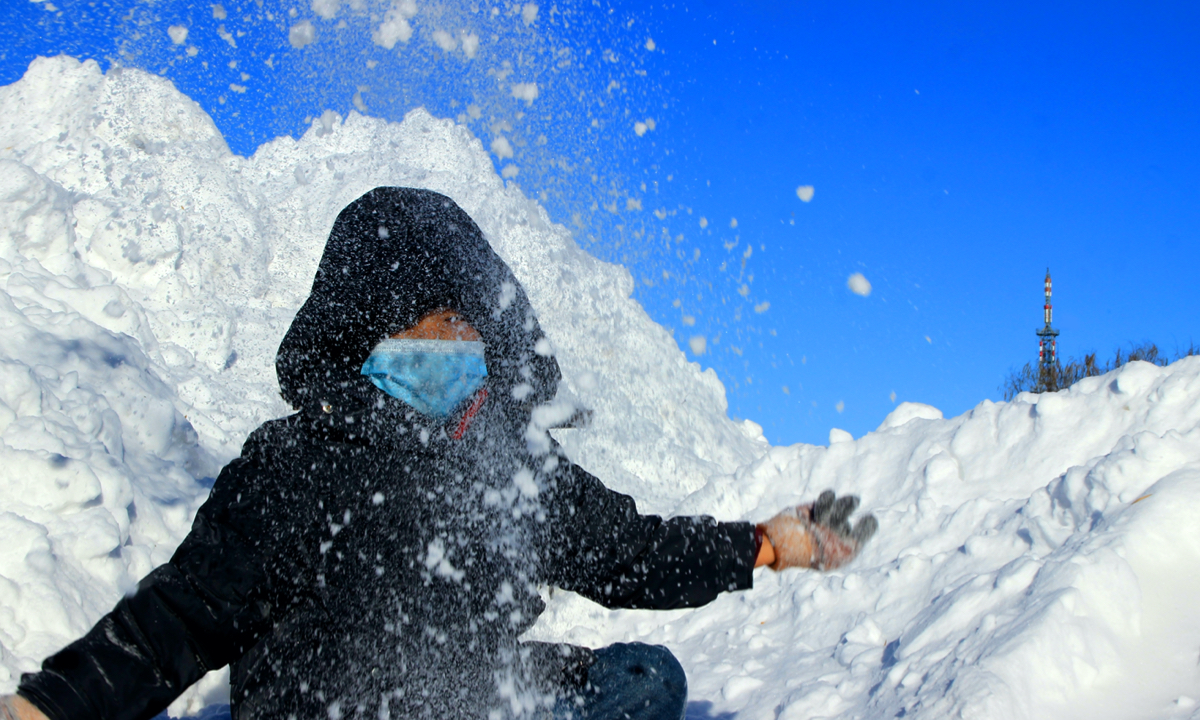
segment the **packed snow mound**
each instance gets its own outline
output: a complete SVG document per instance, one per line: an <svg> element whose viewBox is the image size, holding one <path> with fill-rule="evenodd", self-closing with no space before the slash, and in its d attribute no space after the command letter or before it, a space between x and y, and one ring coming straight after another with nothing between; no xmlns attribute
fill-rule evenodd
<svg viewBox="0 0 1200 720"><path fill-rule="evenodd" d="M1162 368L1137 362L1063 392L981 405L957 419L915 402L902 404L865 438L831 431L831 446L768 447L755 424L730 422L720 381L684 358L672 338L632 301L630 274L587 255L533 202L498 177L482 145L465 129L417 110L399 124L326 113L301 140L277 139L248 159L232 156L205 113L161 78L130 70L103 75L95 64L57 58L37 60L22 81L0 90L0 484L0 692L9 690L46 655L80 634L179 543L214 474L259 422L290 412L279 398L273 368L274 350L305 295L333 218L350 201L377 185L412 185L446 192L471 214L526 287L564 371L563 397L595 411L588 428L555 432L572 457L615 488L635 495L643 510L759 520L828 488L859 494L880 520L880 532L852 566L830 574L758 571L755 589L688 612L610 612L567 593L555 593L534 635L595 646L625 639L661 643L675 651L689 673L692 718L1200 718L1200 620L1192 609L1200 580L1200 358ZM192 712L222 696L219 674L174 707Z"/></svg>

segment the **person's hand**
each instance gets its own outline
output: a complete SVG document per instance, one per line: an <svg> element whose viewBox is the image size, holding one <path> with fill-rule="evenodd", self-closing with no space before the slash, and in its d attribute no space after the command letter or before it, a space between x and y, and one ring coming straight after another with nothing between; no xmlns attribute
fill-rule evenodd
<svg viewBox="0 0 1200 720"><path fill-rule="evenodd" d="M23 697L16 694L11 695L0 695L0 720L49 720L46 716L35 706Z"/></svg>
<svg viewBox="0 0 1200 720"><path fill-rule="evenodd" d="M849 495L837 498L832 490L825 490L814 504L787 509L759 526L763 534L763 546L760 551L758 564L765 564L777 571L792 567L828 570L840 567L853 559L878 528L878 521L870 514L861 517L853 528L847 520L859 504L858 496Z"/></svg>

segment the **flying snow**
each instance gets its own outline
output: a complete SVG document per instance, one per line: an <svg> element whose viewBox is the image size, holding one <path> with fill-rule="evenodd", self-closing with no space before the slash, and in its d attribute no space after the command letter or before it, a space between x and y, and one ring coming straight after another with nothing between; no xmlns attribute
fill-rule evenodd
<svg viewBox="0 0 1200 720"><path fill-rule="evenodd" d="M432 38L435 44L445 52L452 52L458 48L458 40L448 32L441 30L435 30L432 34Z"/></svg>
<svg viewBox="0 0 1200 720"><path fill-rule="evenodd" d="M472 59L476 57L479 47L479 36L474 33L463 31L461 34L461 39L462 49L465 55L468 59Z"/></svg>
<svg viewBox="0 0 1200 720"><path fill-rule="evenodd" d="M634 131L637 136L640 137L644 136L647 131L651 131L655 129L656 123L654 119L648 118L643 121L637 121L634 125Z"/></svg>
<svg viewBox="0 0 1200 720"><path fill-rule="evenodd" d="M394 0L392 6L385 15L382 22L372 33L372 40L375 44L390 50L394 48L397 42L407 43L412 38L413 30L408 20L415 16L419 10L413 0Z"/></svg>
<svg viewBox="0 0 1200 720"><path fill-rule="evenodd" d="M292 47L299 49L315 42L316 36L316 30L310 21L304 20L292 26L289 30L289 42Z"/></svg>
<svg viewBox="0 0 1200 720"><path fill-rule="evenodd" d="M341 0L312 0L310 6L313 12L325 20L331 20L335 18L340 10L341 4Z"/></svg>
<svg viewBox="0 0 1200 720"><path fill-rule="evenodd" d="M521 14L524 25L529 26L533 24L537 21L539 8L536 3L527 3L522 7Z"/></svg>
<svg viewBox="0 0 1200 720"><path fill-rule="evenodd" d="M502 136L497 136L491 143L490 148L492 152L501 158L510 158L514 157L514 152L511 144L508 139Z"/></svg>
<svg viewBox="0 0 1200 720"><path fill-rule="evenodd" d="M846 284L850 291L863 297L869 296L872 289L871 283L867 280L863 274L856 272L849 276Z"/></svg>
<svg viewBox="0 0 1200 720"><path fill-rule="evenodd" d="M529 106L538 96L538 88L537 83L516 83L511 86L511 93L512 97L525 101Z"/></svg>

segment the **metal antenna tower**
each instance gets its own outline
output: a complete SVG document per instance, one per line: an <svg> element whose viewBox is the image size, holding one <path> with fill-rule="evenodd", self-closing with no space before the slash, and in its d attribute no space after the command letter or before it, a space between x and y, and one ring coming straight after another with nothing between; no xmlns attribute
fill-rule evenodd
<svg viewBox="0 0 1200 720"><path fill-rule="evenodd" d="M1058 365L1056 341L1059 331L1052 327L1052 310L1051 295L1052 286L1050 272L1048 267L1045 282L1044 327L1035 332L1039 337L1039 372L1036 392L1050 392L1058 390Z"/></svg>

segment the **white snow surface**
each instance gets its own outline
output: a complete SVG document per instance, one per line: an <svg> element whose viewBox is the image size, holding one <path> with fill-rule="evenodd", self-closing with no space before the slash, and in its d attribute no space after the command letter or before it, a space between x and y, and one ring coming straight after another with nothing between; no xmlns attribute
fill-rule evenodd
<svg viewBox="0 0 1200 720"><path fill-rule="evenodd" d="M831 573L757 571L755 590L726 595L700 610L613 612L559 591L531 636L597 646L626 639L665 644L675 652L690 676L690 718L1200 718L1200 616L1193 610L1200 582L1200 357L1162 368L1139 362L1057 393L981 405L956 419L928 406L904 402L865 438L834 432L831 446L770 447L756 424L728 420L723 387L712 371L688 362L671 336L630 299L630 273L588 255L535 203L497 175L485 148L467 129L416 110L401 123L325 114L301 140L273 140L248 159L232 155L206 113L160 77L61 58L36 60L19 83L0 89L0 647L0 691L9 691L41 658L78 636L179 543L214 474L259 422L290 412L279 398L272 364L276 346L307 291L328 231L339 209L378 184L422 186L450 195L469 212L527 289L565 375L562 394L594 410L590 428L555 432L573 459L650 512L761 520L826 488L858 494L880 520L880 532L851 566ZM228 698L225 676L216 672L171 707L176 716Z"/></svg>

